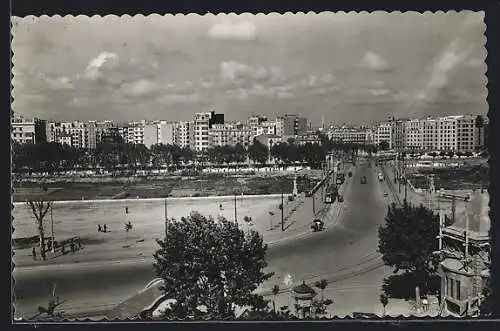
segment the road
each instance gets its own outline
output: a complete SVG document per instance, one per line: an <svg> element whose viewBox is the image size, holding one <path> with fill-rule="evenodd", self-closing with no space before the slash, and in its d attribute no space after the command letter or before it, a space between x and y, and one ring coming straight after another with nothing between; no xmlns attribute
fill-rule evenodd
<svg viewBox="0 0 500 331"><path fill-rule="evenodd" d="M384 185L376 180L376 172L365 164L359 166L351 180L352 182L344 194L345 201L342 205L341 216L337 223L322 232L314 233L293 240L270 246L268 250L268 270L275 272L275 276L261 287L264 292L275 284L282 286L285 275L291 275L295 282L326 278L332 283L348 279L380 269L382 265L377 252L377 226L383 222L386 210L386 203L383 197ZM125 261L118 263L85 264L41 266L15 269L14 274L16 281L15 290L17 298L17 315L29 317L35 314L37 305L46 305L52 294L54 283L57 284L56 293L64 302L60 309L66 313L81 311L83 307L97 312L107 309L128 298L134 293L144 287L155 275L151 265L151 259L144 259L140 261ZM361 176L368 176L367 184L360 184ZM379 280L369 286L380 287ZM304 208L304 213L311 213Z"/></svg>

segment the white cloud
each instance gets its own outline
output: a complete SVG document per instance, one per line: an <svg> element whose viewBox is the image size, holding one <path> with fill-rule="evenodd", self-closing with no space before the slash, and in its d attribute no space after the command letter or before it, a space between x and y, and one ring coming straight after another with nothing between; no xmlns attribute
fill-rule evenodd
<svg viewBox="0 0 500 331"><path fill-rule="evenodd" d="M472 58L468 60L465 64L470 67L480 67L484 65L485 63L485 61L483 59L479 58L475 57L477 58Z"/></svg>
<svg viewBox="0 0 500 331"><path fill-rule="evenodd" d="M118 65L119 61L119 57L116 53L106 52L101 52L97 57L91 60L85 70L84 74L88 79L92 80L96 80L100 78L102 74L102 69L106 68L110 68L110 69L114 68Z"/></svg>
<svg viewBox="0 0 500 331"><path fill-rule="evenodd" d="M169 105L172 104L190 104L195 103L200 101L200 98L198 94L169 94L161 96L157 99L160 103Z"/></svg>
<svg viewBox="0 0 500 331"><path fill-rule="evenodd" d="M52 79L48 77L44 77L43 80L47 82L51 88L55 89L56 90L72 90L75 88L71 80L67 77L62 76L64 77L59 77L55 79Z"/></svg>
<svg viewBox="0 0 500 331"><path fill-rule="evenodd" d="M256 68L240 63L233 61L225 61L220 64L220 75L223 80L227 82L235 82L249 80L265 80L278 78L280 74L280 70L276 68Z"/></svg>
<svg viewBox="0 0 500 331"><path fill-rule="evenodd" d="M369 91L371 95L376 96L382 96L390 94L390 90L386 89L370 89Z"/></svg>
<svg viewBox="0 0 500 331"><path fill-rule="evenodd" d="M121 88L124 92L124 93L132 96L136 96L138 97L148 95L156 90L158 87L156 84L148 80L144 79L141 79L130 83L126 83L121 86Z"/></svg>
<svg viewBox="0 0 500 331"><path fill-rule="evenodd" d="M462 51L457 50L458 45L458 41L455 40L446 47L443 51L437 58L432 68L431 76L428 83L426 87L429 88L441 88L447 85L449 79L454 72L457 68L459 64L463 62L468 56L472 50L472 48Z"/></svg>
<svg viewBox="0 0 500 331"><path fill-rule="evenodd" d="M374 71L385 71L389 69L390 68L388 63L379 55L373 52L370 51L366 53L365 54L360 63L361 66L367 69Z"/></svg>
<svg viewBox="0 0 500 331"><path fill-rule="evenodd" d="M225 22L217 24L211 27L209 31L209 37L220 40L241 40L246 41L255 39L257 32L257 28L253 22L244 21L242 22L233 23L229 22Z"/></svg>

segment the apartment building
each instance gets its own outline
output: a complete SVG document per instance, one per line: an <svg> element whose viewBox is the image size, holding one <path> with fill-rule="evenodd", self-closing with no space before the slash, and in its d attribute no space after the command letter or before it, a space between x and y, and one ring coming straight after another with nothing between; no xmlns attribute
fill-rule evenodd
<svg viewBox="0 0 500 331"><path fill-rule="evenodd" d="M463 152L472 152L479 146L478 141L478 133L479 129L476 125L476 120L477 116L465 115L457 118L457 150Z"/></svg>
<svg viewBox="0 0 500 331"><path fill-rule="evenodd" d="M250 146L253 140L253 136L254 132L251 126L240 123L226 123L222 124L215 124L210 128L209 133L209 147L220 146L224 146L226 145L233 146L240 144L247 149Z"/></svg>
<svg viewBox="0 0 500 331"><path fill-rule="evenodd" d="M161 121L157 124L158 128L158 143L160 143L166 145L172 145L174 144L175 136L174 123L171 122Z"/></svg>
<svg viewBox="0 0 500 331"><path fill-rule="evenodd" d="M394 140L393 139L393 124L391 120L388 121L380 122L379 124L375 126L374 131L374 142L377 146L378 145L383 141L387 142L389 149L392 149Z"/></svg>
<svg viewBox="0 0 500 331"><path fill-rule="evenodd" d="M193 123L194 127L194 136L193 149L198 152L206 151L210 146L209 141L209 131L211 127L215 124L224 124L224 114L217 114L213 111L210 112L202 112L194 114L194 119Z"/></svg>
<svg viewBox="0 0 500 331"><path fill-rule="evenodd" d="M84 122L76 121L71 122L50 122L47 127L47 141L51 142L55 142L68 145L77 148L87 148L86 130L86 126Z"/></svg>
<svg viewBox="0 0 500 331"><path fill-rule="evenodd" d="M47 141L47 126L46 121L34 118L29 119L22 117L13 117L11 123L11 136L12 140L16 142L21 144L30 143L35 143Z"/></svg>
<svg viewBox="0 0 500 331"><path fill-rule="evenodd" d="M438 136L437 131L438 133L438 119L432 118L428 118L421 120L423 123L423 134L422 143L423 141L422 149L425 150L434 150L438 149L437 136Z"/></svg>
<svg viewBox="0 0 500 331"><path fill-rule="evenodd" d="M180 121L173 124L174 134L174 144L175 144L182 148L192 148L194 139L194 123L191 121Z"/></svg>
<svg viewBox="0 0 500 331"><path fill-rule="evenodd" d="M405 141L405 124L406 120L393 118L391 119L392 129L392 148L399 149L401 149L405 147L404 143Z"/></svg>
<svg viewBox="0 0 500 331"><path fill-rule="evenodd" d="M404 122L404 127L405 125L404 132L405 132L403 146L404 144L405 149L414 150L419 150L423 149L424 143L424 126L425 122L421 120L417 119L411 119Z"/></svg>
<svg viewBox="0 0 500 331"><path fill-rule="evenodd" d="M279 126L281 132L277 132L277 135L284 136L295 136L302 133L307 130L308 122L306 117L301 117L295 114L287 114L282 117L277 117L277 121L281 122Z"/></svg>
<svg viewBox="0 0 500 331"><path fill-rule="evenodd" d="M339 127L332 127L327 131L327 135L332 141L340 143L353 144L363 144L367 143L367 128L361 127L354 127L343 126Z"/></svg>

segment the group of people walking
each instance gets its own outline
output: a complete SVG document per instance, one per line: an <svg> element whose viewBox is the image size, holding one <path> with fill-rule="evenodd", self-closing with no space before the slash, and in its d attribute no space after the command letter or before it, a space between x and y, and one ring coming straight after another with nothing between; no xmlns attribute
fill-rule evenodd
<svg viewBox="0 0 500 331"><path fill-rule="evenodd" d="M65 241L60 244L56 242L52 243L52 241L48 242L47 250L45 251L51 251L52 249L52 245L54 245L54 250L60 247L61 251L63 255L67 253L66 248L69 243L70 252L73 254L77 251L82 249L83 248L81 242L79 238L74 238L69 241L69 242ZM32 256L33 260L37 260L37 251L35 246L33 247L32 248Z"/></svg>
<svg viewBox="0 0 500 331"><path fill-rule="evenodd" d="M98 224L98 232L102 232L106 233L107 231L107 226L105 223L102 227L101 224Z"/></svg>

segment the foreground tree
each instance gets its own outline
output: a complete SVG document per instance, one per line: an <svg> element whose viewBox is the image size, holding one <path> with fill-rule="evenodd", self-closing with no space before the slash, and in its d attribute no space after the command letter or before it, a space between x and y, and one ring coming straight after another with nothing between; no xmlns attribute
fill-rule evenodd
<svg viewBox="0 0 500 331"><path fill-rule="evenodd" d="M436 273L439 261L439 257L434 252L438 250L438 242L436 239L439 229L439 223L438 216L430 210L422 205L418 206L414 206L406 203L401 207L397 206L393 203L388 209L387 215L385 219L386 223L384 226L380 227L378 232L379 240L378 249L381 254L385 264L394 268L395 275L401 270L413 275L416 282L415 286L419 286L422 294L427 294L428 280ZM410 287L414 284L408 284Z"/></svg>
<svg viewBox="0 0 500 331"><path fill-rule="evenodd" d="M52 203L51 201L47 201L40 198L41 199L35 199L26 201L26 205L28 209L32 214L35 217L39 238L40 253L42 260L46 261L46 248L45 241L44 220L47 213L51 207ZM42 187L43 191L46 192L48 188Z"/></svg>
<svg viewBox="0 0 500 331"><path fill-rule="evenodd" d="M170 222L167 227L167 231L164 241L158 240L160 248L154 255L154 268L158 276L164 280L165 286L161 288L167 298L175 299L175 303L165 312L165 317L172 318L198 318L204 316L218 318L235 317L235 306L243 307L247 306L253 309L260 309L264 301L262 297L253 293L258 286L273 275L264 273L263 270L267 265L265 258L267 247L263 242L262 238L256 231L250 231L246 234L238 228L236 224L223 218L216 220L205 217L197 213L192 213L189 217L183 218L178 222Z"/></svg>

